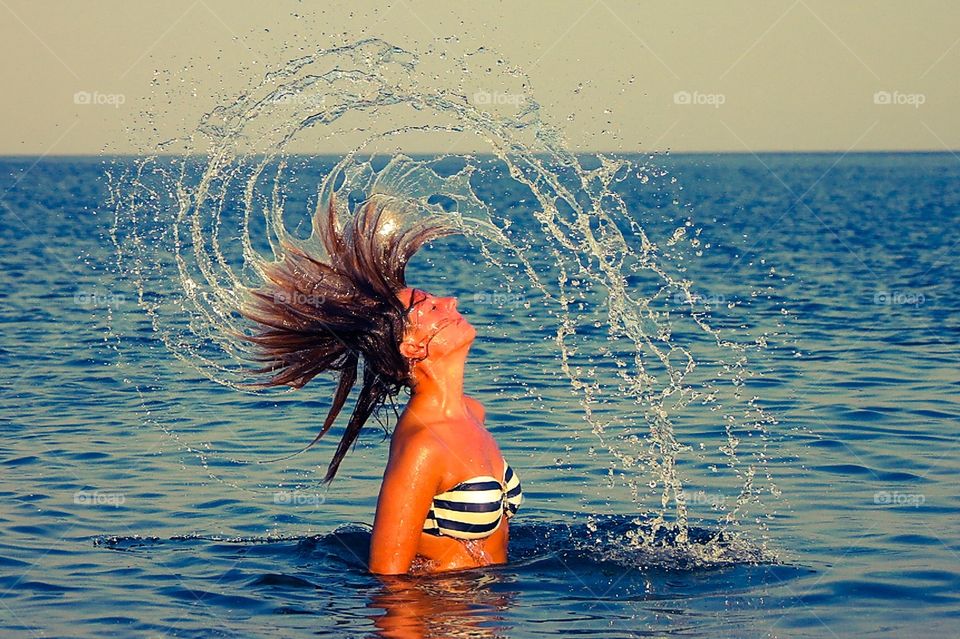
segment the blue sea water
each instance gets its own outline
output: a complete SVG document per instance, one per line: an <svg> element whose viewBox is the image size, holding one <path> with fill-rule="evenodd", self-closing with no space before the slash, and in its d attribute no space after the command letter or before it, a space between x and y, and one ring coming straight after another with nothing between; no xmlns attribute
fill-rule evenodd
<svg viewBox="0 0 960 639"><path fill-rule="evenodd" d="M375 426L364 435L328 491L318 483L334 439L280 465L238 462L293 451L314 435L326 398L320 385L288 395L254 398L212 383L169 355L135 302L135 290L115 274L105 170L130 158L0 160L0 260L4 285L0 295L0 388L0 632L3 636L284 637L440 637L639 636L752 637L957 636L960 631L960 448L958 444L958 270L960 162L953 154L659 156L652 160L675 178L626 194L639 222L660 242L677 224L677 205L696 220L711 248L689 262L687 275L722 318L761 329L783 324L787 331L756 363L764 376L748 384L778 421L771 434L769 469L783 496L768 498L767 545L774 559L705 567L627 545L624 533L645 510L620 483L608 481L611 459L596 448L574 396L551 371L551 335L519 320L521 299L496 287L488 274L463 265L463 245L438 243L411 267L410 280L461 298L461 309L480 331L468 374L468 390L487 406L488 425L523 480L527 502L511 524L510 564L420 580L392 589L365 572L366 547L388 443ZM679 440L721 446L723 429L710 427L717 416L692 403L674 424ZM694 521L694 536L711 534L710 522ZM517 382L536 380L536 403ZM725 312L726 303L742 296L751 302ZM724 498L695 481L705 500ZM761 286L773 286L773 294L749 298Z"/></svg>

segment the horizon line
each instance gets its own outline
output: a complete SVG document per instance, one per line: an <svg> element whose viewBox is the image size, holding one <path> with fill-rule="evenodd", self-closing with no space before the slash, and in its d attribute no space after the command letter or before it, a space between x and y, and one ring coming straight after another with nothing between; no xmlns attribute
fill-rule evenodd
<svg viewBox="0 0 960 639"><path fill-rule="evenodd" d="M890 149L860 150L826 149L824 150L765 150L751 151L747 150L683 151L666 150L654 151L593 150L569 151L574 155L624 155L685 156L718 156L729 155L733 156L768 155L884 155L896 154L955 155L960 154L960 149ZM47 154L15 153L0 153L0 159L85 159L131 157L204 157L203 153L180 154L174 153L141 153L127 152L110 154L106 153L51 153ZM473 152L453 153L446 151L418 151L404 153L409 156L435 156L439 155L460 156L467 155L497 157L493 152ZM298 152L285 154L289 157L313 156L318 157L342 157L348 153L320 153ZM263 156L265 153L247 153L239 156ZM382 153L373 156L386 156L395 154ZM533 155L549 155L542 152Z"/></svg>

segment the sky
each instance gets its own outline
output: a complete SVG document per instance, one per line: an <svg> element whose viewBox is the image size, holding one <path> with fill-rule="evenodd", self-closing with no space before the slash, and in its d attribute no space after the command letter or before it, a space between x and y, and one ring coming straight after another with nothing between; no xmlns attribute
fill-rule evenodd
<svg viewBox="0 0 960 639"><path fill-rule="evenodd" d="M243 0L0 0L0 83L6 96L0 103L0 154L29 156L144 153L154 141L189 134L203 114L259 81L266 71L306 52L377 36L407 50L422 51L443 37L456 36L463 48L486 46L526 72L545 121L560 130L573 151L699 152L960 150L960 5L950 0L887 1L790 0L645 2L626 0L530 0L523 2L452 2L448 0L351 1ZM185 96L167 94L152 83L159 76L175 78L194 89Z"/></svg>

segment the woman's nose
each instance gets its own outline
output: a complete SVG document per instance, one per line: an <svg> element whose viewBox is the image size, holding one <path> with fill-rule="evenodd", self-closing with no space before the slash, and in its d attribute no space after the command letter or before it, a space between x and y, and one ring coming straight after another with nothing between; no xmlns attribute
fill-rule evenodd
<svg viewBox="0 0 960 639"><path fill-rule="evenodd" d="M455 297L450 297L446 298L448 309L452 311L456 311L457 307L458 301Z"/></svg>

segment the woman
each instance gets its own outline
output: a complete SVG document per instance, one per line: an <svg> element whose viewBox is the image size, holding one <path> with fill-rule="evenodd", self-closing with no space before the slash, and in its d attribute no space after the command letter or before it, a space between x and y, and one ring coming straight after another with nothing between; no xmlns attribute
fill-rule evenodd
<svg viewBox="0 0 960 639"><path fill-rule="evenodd" d="M378 574L434 572L506 562L509 519L522 502L519 480L505 462L492 436L484 427L484 408L463 392L464 364L476 331L458 312L454 298L439 298L405 284L405 264L425 242L456 232L438 218L417 219L399 199L376 195L360 206L343 233L338 229L335 203L332 198L326 215L314 219L314 237L320 241L317 255L286 242L282 258L262 270L266 285L252 292L239 311L257 325L253 334L243 336L257 347L254 357L265 365L254 372L272 376L260 385L301 387L320 372L332 371L340 375L332 405L312 446L330 429L354 385L362 358L363 379L357 402L323 481L332 481L345 455L369 417L406 387L411 396L394 429L371 538L369 569Z"/></svg>

